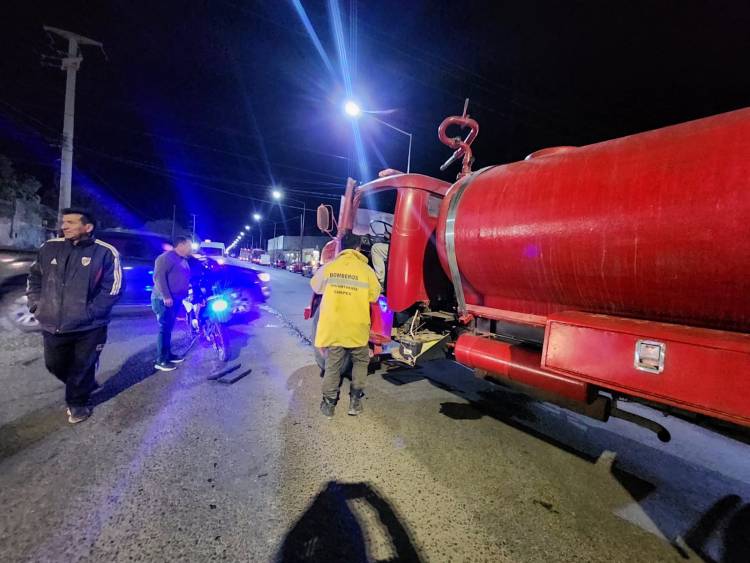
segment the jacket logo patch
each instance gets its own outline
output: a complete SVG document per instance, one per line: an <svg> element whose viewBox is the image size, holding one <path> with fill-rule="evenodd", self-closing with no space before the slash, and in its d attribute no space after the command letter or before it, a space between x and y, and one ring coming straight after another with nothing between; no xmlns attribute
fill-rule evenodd
<svg viewBox="0 0 750 563"><path fill-rule="evenodd" d="M50 264L57 265L57 261L56 258L53 258L51 262L50 263Z"/></svg>
<svg viewBox="0 0 750 563"><path fill-rule="evenodd" d="M81 260L81 262L84 267L89 265L91 261L91 258L89 257L82 257Z"/></svg>

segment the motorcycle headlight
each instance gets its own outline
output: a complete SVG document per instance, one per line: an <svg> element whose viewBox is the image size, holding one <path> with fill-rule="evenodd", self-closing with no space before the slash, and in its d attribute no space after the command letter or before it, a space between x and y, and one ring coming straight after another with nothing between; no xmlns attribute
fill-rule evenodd
<svg viewBox="0 0 750 563"><path fill-rule="evenodd" d="M223 299L216 299L211 302L210 306L212 313L221 313L227 310L229 306L228 300Z"/></svg>
<svg viewBox="0 0 750 563"><path fill-rule="evenodd" d="M269 282L271 278L270 274L263 272L259 274L258 273L258 277L261 281L265 282Z"/></svg>

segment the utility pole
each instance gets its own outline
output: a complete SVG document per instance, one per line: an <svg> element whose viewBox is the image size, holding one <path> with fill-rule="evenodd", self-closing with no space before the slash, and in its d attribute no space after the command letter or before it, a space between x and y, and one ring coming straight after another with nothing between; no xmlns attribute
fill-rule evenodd
<svg viewBox="0 0 750 563"><path fill-rule="evenodd" d="M45 31L55 34L68 40L68 50L67 57L62 58L61 69L67 71L63 133L62 142L59 205L59 211L71 206L71 193L73 154L74 117L75 105L75 96L76 74L83 58L80 54L79 45L90 45L104 48L101 43L72 32L48 26L43 26Z"/></svg>
<svg viewBox="0 0 750 563"><path fill-rule="evenodd" d="M193 219L192 224L192 241L195 242L196 240L196 214L191 214Z"/></svg>
<svg viewBox="0 0 750 563"><path fill-rule="evenodd" d="M303 211L301 215L300 224L300 263L304 263L303 257L304 243L304 234L305 220L306 206L303 201Z"/></svg>
<svg viewBox="0 0 750 563"><path fill-rule="evenodd" d="M276 261L277 250L277 246L278 242L276 239L276 228L277 222L273 222L273 254L272 261Z"/></svg>

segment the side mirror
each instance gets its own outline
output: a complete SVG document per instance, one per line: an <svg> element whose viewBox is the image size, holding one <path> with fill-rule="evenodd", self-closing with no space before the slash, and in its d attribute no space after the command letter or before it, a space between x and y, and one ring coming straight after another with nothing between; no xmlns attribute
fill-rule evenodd
<svg viewBox="0 0 750 563"><path fill-rule="evenodd" d="M317 208L317 225L319 230L326 233L330 234L333 228L331 216L331 212L329 210L329 206L322 204Z"/></svg>

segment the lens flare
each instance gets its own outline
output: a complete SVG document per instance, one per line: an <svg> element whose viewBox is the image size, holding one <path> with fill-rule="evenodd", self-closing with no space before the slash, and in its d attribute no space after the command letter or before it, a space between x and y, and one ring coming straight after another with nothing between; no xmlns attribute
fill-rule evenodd
<svg viewBox="0 0 750 563"><path fill-rule="evenodd" d="M221 313L227 310L230 304L224 299L214 299L210 305L212 312L217 313Z"/></svg>

